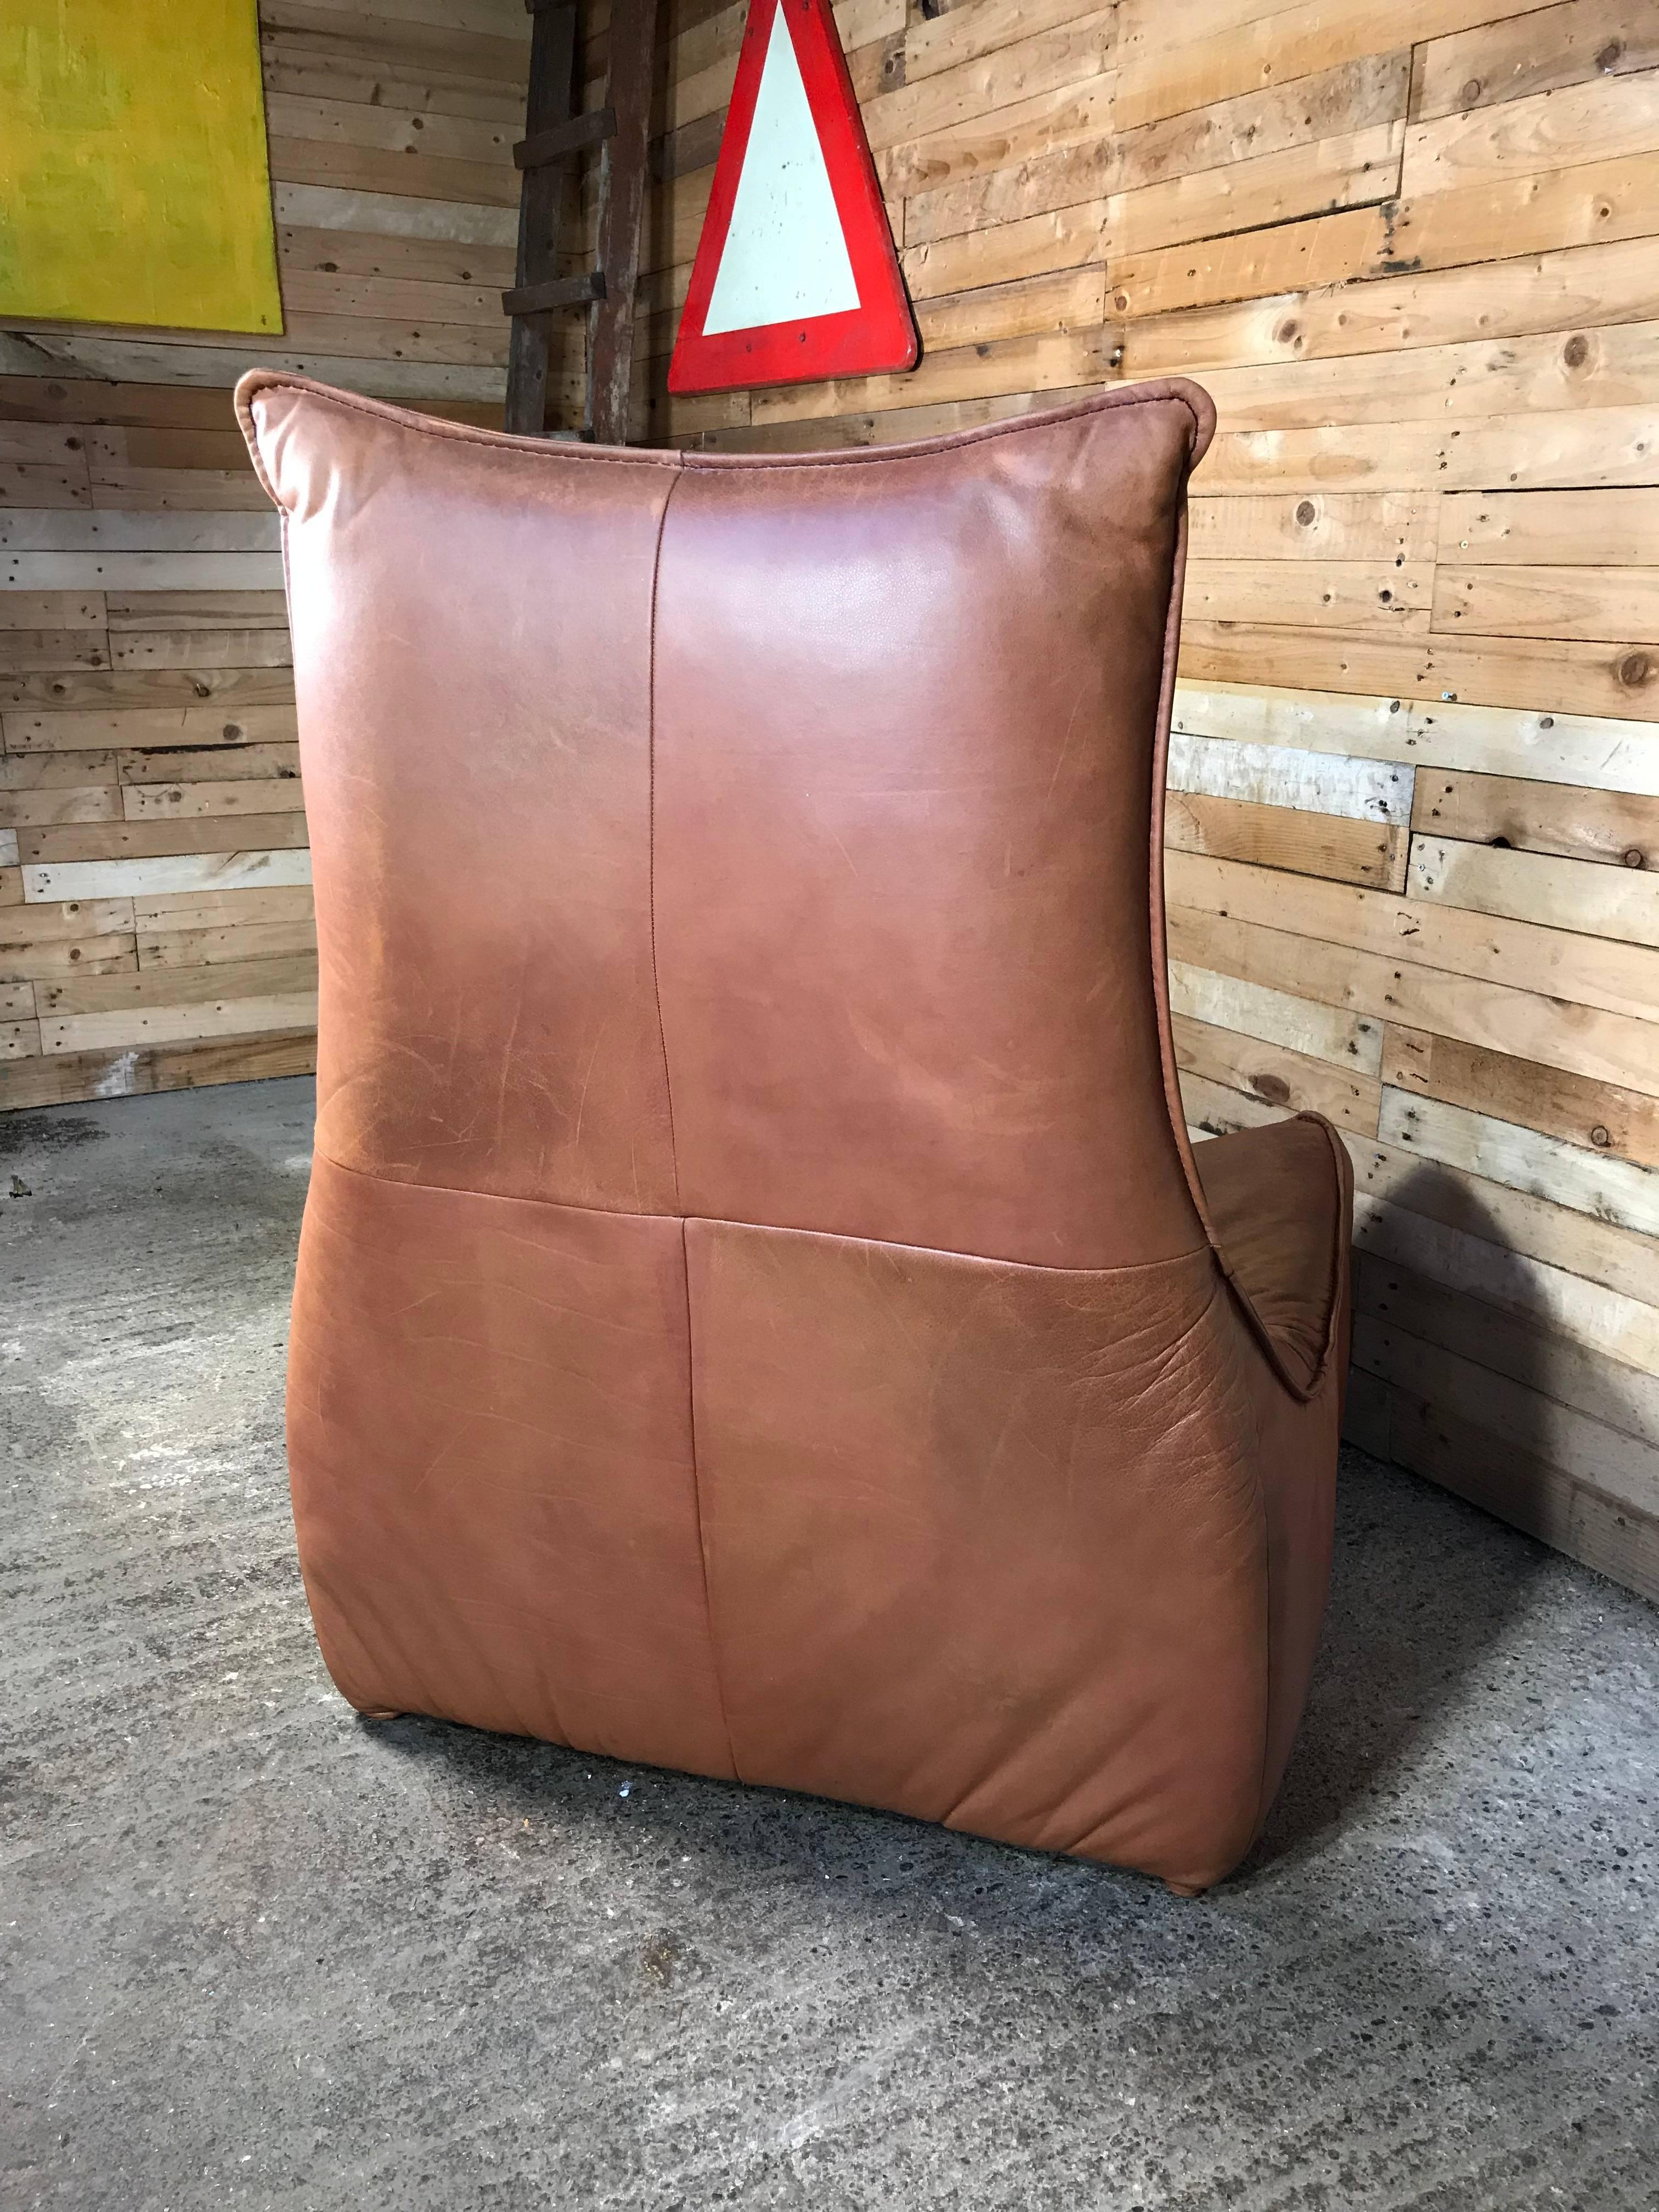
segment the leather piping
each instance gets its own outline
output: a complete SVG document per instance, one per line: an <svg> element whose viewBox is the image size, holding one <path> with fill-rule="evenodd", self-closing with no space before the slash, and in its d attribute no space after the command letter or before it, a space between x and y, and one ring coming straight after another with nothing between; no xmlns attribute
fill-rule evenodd
<svg viewBox="0 0 1659 2212"><path fill-rule="evenodd" d="M1111 387L1062 407L1027 412L940 438L811 454L723 454L618 447L517 435L425 415L337 389L308 378L256 368L246 372L235 386L234 410L252 449L259 481L275 503L281 503L259 458L251 402L262 391L287 390L430 437L578 465L603 461L614 465L715 471L846 468L936 454L1123 407L1175 403L1184 408L1191 420L1189 469L1201 459L1213 435L1216 416L1207 394L1181 379L1164 379Z"/></svg>

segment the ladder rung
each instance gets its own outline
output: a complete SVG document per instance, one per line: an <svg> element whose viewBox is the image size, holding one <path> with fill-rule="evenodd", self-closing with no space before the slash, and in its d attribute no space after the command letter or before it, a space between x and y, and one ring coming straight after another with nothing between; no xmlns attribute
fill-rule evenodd
<svg viewBox="0 0 1659 2212"><path fill-rule="evenodd" d="M578 116L515 143L513 160L520 170L532 170L568 158L614 136L616 129L615 111L608 106Z"/></svg>
<svg viewBox="0 0 1659 2212"><path fill-rule="evenodd" d="M501 294L503 310L508 316L525 316L588 304L606 295L604 272L596 270L578 276L530 284Z"/></svg>

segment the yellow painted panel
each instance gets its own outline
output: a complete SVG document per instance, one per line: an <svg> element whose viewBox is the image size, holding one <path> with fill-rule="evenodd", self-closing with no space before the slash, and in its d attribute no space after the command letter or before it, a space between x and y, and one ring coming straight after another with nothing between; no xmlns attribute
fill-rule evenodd
<svg viewBox="0 0 1659 2212"><path fill-rule="evenodd" d="M5 0L0 6L0 316L275 333L283 328L271 214L255 0Z"/></svg>

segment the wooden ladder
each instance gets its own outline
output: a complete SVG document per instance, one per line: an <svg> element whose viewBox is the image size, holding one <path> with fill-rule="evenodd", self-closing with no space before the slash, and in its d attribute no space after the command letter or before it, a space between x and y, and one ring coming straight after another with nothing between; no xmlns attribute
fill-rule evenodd
<svg viewBox="0 0 1659 2212"><path fill-rule="evenodd" d="M576 112L577 7L572 0L525 0L533 18L525 137L514 149L514 162L523 173L515 286L501 298L511 321L505 428L520 434L545 435L550 344L557 315L577 307L588 310L587 371L581 437L605 443L624 444L629 429L635 296L647 173L647 149L658 0L611 0L606 105L586 113ZM582 154L600 148L596 268L575 277L556 273L569 173Z"/></svg>

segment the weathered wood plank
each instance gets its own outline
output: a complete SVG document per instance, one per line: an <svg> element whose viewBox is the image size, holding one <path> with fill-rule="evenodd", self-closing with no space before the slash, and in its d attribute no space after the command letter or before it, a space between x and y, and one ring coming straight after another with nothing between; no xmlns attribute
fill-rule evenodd
<svg viewBox="0 0 1659 2212"><path fill-rule="evenodd" d="M1545 924L1559 932L1577 932L1638 945L1659 947L1659 873L1605 866L1545 854L1418 836L1412 839L1409 878L1413 896L1489 915Z"/></svg>
<svg viewBox="0 0 1659 2212"><path fill-rule="evenodd" d="M1200 855L1346 884L1403 887L1407 860L1407 833L1398 828L1329 816L1301 813L1289 808L1171 791L1166 807L1165 842L1171 854Z"/></svg>
<svg viewBox="0 0 1659 2212"><path fill-rule="evenodd" d="M1647 945L1575 933L1535 921L1510 920L1415 896L1406 896L1311 875L1291 877L1273 867L1176 849L1165 853L1165 881L1170 902L1393 958L1401 964L1431 968L1650 1022L1659 999L1659 957ZM1306 819L1280 810L1266 810L1290 822Z"/></svg>
<svg viewBox="0 0 1659 2212"><path fill-rule="evenodd" d="M1633 1160L1646 1167L1659 1166L1659 1098L1520 1058L1511 1050L1495 1050L1389 1023L1380 1062L1382 1080L1398 1089L1516 1123L1613 1158Z"/></svg>
<svg viewBox="0 0 1659 2212"><path fill-rule="evenodd" d="M1590 1214L1650 1237L1659 1235L1659 1174L1637 1164L1566 1143L1561 1139L1472 1110L1385 1086L1376 1133L1383 1142L1431 1157L1472 1173Z"/></svg>
<svg viewBox="0 0 1659 2212"><path fill-rule="evenodd" d="M1597 1084L1626 1087L1659 1097L1659 1023L1562 1001L1550 995L1295 933L1296 914L1285 915L1281 927L1173 904L1166 915L1170 957L1371 1017L1575 1073Z"/></svg>
<svg viewBox="0 0 1659 2212"><path fill-rule="evenodd" d="M1638 869L1659 868L1659 797L1529 781L1512 777L1427 771L1417 780L1412 820L1413 828L1428 836L1538 852Z"/></svg>

